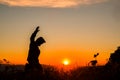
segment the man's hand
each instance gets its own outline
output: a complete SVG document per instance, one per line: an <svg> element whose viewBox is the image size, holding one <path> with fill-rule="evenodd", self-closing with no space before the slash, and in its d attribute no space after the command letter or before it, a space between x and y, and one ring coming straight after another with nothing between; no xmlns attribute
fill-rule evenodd
<svg viewBox="0 0 120 80"><path fill-rule="evenodd" d="M35 31L37 32L40 31L39 28L39 27L38 25Z"/></svg>

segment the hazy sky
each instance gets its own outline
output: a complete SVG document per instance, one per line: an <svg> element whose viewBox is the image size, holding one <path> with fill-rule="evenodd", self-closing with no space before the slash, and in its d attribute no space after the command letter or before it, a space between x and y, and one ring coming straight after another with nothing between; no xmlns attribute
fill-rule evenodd
<svg viewBox="0 0 120 80"><path fill-rule="evenodd" d="M98 59L98 64L102 64L106 63L106 62L109 57L110 53L112 53L119 45L120 47L120 1L118 0L48 0L15 0L0 0L0 59L6 58L7 59L12 63L19 64L25 64L28 53L29 45L29 40L30 36L37 26L40 26L40 32L38 33L36 38L40 36L44 37L46 41L47 42L40 47L41 51L41 53L39 59L42 64L61 64L61 61L65 58L66 58L70 59L71 63L71 64L78 65L86 65L89 61L93 59L93 54L99 52L100 54L97 59Z"/></svg>

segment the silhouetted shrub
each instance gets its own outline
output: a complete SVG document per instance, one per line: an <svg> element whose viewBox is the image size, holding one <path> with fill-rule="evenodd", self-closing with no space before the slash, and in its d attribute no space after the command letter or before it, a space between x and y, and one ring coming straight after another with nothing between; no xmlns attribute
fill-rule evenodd
<svg viewBox="0 0 120 80"><path fill-rule="evenodd" d="M106 65L107 66L119 66L120 64L120 47L118 47L117 50L116 50L112 53L111 54L109 60Z"/></svg>

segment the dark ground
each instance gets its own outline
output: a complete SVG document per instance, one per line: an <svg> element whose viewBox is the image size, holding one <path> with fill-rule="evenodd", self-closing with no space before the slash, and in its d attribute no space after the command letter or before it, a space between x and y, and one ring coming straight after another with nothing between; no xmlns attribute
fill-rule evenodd
<svg viewBox="0 0 120 80"><path fill-rule="evenodd" d="M36 70L25 73L24 70L24 65L5 65L1 64L0 67L0 80L120 80L120 67L116 66L95 66L93 67L89 66L83 67L78 67L68 71L64 71L62 68L61 70L49 65L42 65L44 71L42 72Z"/></svg>

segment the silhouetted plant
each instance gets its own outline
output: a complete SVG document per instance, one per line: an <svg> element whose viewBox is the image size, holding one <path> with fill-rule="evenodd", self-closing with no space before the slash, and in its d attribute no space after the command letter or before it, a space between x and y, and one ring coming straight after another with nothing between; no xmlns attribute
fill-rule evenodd
<svg viewBox="0 0 120 80"><path fill-rule="evenodd" d="M88 67L91 63L92 66L96 66L97 62L97 60L93 60L89 62L88 65Z"/></svg>
<svg viewBox="0 0 120 80"><path fill-rule="evenodd" d="M88 64L89 67L91 63L92 66L96 66L96 65L98 61L97 62L96 58L99 54L100 53L96 53L96 55L95 53L93 57L94 59L95 60L91 60Z"/></svg>
<svg viewBox="0 0 120 80"><path fill-rule="evenodd" d="M3 61L7 64L11 63L6 59L3 59Z"/></svg>
<svg viewBox="0 0 120 80"><path fill-rule="evenodd" d="M118 50L116 50L112 53L111 53L108 63L107 61L107 65L114 65L112 64L116 65L120 65L120 46L116 49Z"/></svg>
<svg viewBox="0 0 120 80"><path fill-rule="evenodd" d="M96 54L94 54L94 58L95 58L100 54L98 53Z"/></svg>

